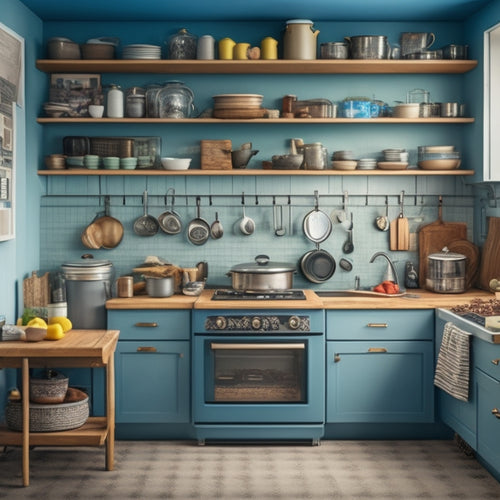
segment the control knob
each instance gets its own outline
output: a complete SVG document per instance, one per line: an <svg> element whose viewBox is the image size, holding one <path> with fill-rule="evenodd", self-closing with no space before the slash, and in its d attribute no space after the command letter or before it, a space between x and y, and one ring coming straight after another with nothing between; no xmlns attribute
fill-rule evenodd
<svg viewBox="0 0 500 500"><path fill-rule="evenodd" d="M223 316L217 316L215 320L215 324L218 329L223 330L227 327L227 319Z"/></svg>
<svg viewBox="0 0 500 500"><path fill-rule="evenodd" d="M260 317L254 316L251 321L251 325L254 330L258 330L261 329L262 325L262 320Z"/></svg>
<svg viewBox="0 0 500 500"><path fill-rule="evenodd" d="M299 317L295 315L292 315L288 320L288 326L291 330L295 330L299 328L301 322Z"/></svg>

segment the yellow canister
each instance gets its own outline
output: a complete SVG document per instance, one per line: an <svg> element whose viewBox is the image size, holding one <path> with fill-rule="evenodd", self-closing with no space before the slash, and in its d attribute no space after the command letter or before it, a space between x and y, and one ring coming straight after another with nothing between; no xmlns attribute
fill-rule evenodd
<svg viewBox="0 0 500 500"><path fill-rule="evenodd" d="M278 41L273 38L268 36L264 38L261 42L261 59L269 60L273 60L278 58Z"/></svg>
<svg viewBox="0 0 500 500"><path fill-rule="evenodd" d="M248 59L248 51L250 47L250 43L237 43L234 45L233 52L233 58L239 60Z"/></svg>
<svg viewBox="0 0 500 500"><path fill-rule="evenodd" d="M233 40L228 37L225 37L218 42L219 55L219 59L222 59L229 60L233 59L233 49L236 44Z"/></svg>

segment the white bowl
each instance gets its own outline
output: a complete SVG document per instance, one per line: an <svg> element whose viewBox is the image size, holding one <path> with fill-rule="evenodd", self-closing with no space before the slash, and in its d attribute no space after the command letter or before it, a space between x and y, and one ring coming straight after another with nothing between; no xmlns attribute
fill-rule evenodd
<svg viewBox="0 0 500 500"><path fill-rule="evenodd" d="M183 158L161 157L161 163L164 169L171 170L187 170L189 167L191 162L191 158Z"/></svg>
<svg viewBox="0 0 500 500"><path fill-rule="evenodd" d="M104 112L104 106L102 105L89 105L88 108L89 113L91 117L96 118L100 118L103 116Z"/></svg>

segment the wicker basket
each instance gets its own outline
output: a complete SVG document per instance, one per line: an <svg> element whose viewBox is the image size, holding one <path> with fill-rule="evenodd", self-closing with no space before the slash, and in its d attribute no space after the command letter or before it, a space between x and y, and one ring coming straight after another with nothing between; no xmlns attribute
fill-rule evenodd
<svg viewBox="0 0 500 500"><path fill-rule="evenodd" d="M130 138L97 137L92 137L90 140L90 150L91 154L98 155L101 157L117 157L124 158L133 156L133 147L134 141Z"/></svg>
<svg viewBox="0 0 500 500"><path fill-rule="evenodd" d="M29 390L30 398L30 402L42 404L55 404L63 402L68 388L68 377L60 373L49 371L47 378L30 378Z"/></svg>
<svg viewBox="0 0 500 500"><path fill-rule="evenodd" d="M82 401L53 405L30 403L29 422L30 432L52 432L69 430L78 428L85 424L89 416L89 403L87 398ZM17 431L22 431L23 427L22 412L22 405L21 401L8 401L5 411L6 423L9 429Z"/></svg>

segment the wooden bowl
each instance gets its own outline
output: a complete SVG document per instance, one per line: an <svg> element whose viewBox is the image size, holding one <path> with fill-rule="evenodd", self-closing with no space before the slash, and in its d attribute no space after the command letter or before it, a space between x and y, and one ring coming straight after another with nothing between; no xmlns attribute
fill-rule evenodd
<svg viewBox="0 0 500 500"><path fill-rule="evenodd" d="M38 342L44 339L46 335L47 331L45 328L29 327L28 326L25 330L25 335L24 340L28 342Z"/></svg>

